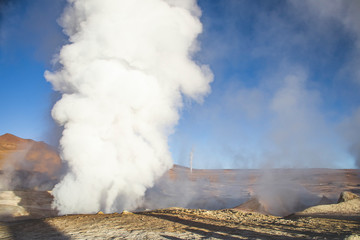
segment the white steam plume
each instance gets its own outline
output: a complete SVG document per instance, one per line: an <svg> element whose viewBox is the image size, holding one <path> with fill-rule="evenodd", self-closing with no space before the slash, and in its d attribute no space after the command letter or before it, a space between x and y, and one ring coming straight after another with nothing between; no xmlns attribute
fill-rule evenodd
<svg viewBox="0 0 360 240"><path fill-rule="evenodd" d="M68 163L69 171L62 181L54 188L53 193L55 197L54 205L62 214L71 213L89 213L101 210L107 212L135 209L140 204L146 190L153 185L155 180L173 165L168 148L167 139L179 117L178 112L182 105L182 94L199 102L210 90L209 84L212 80L211 71L205 66L199 66L191 60L192 54L198 49L196 38L203 28L199 20L200 10L194 0L121 0L68 0L68 5L60 21L70 43L62 47L57 60L63 67L55 73L46 72L45 77L62 96L52 110L53 118L65 128L60 142L62 159Z"/></svg>
<svg viewBox="0 0 360 240"><path fill-rule="evenodd" d="M348 145L349 150L350 154L354 157L355 161L356 168L360 168L360 136L358 131L360 128L360 107L354 111L351 115L344 119L344 120L340 125L340 130Z"/></svg>

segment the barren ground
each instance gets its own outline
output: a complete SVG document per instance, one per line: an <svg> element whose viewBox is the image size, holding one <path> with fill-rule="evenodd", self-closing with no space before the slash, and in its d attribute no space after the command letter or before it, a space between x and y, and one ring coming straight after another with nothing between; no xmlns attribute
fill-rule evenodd
<svg viewBox="0 0 360 240"><path fill-rule="evenodd" d="M351 235L360 235L360 216L342 216L314 217L306 216L300 217L292 216L283 218L255 213L243 212L235 210L195 210L179 208L171 208L160 210L132 213L84 215L73 215L50 218L4 223L0 223L0 239L7 239L344 239Z"/></svg>

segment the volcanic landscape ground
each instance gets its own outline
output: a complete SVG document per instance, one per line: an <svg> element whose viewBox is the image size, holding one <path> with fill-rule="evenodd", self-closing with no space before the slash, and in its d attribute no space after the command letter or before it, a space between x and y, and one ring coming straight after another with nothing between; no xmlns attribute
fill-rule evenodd
<svg viewBox="0 0 360 240"><path fill-rule="evenodd" d="M193 170L183 167L175 166L160 179L153 188L147 192L144 206L133 212L87 214L58 216L57 212L51 209L51 188L57 181L55 176L43 171L44 167L36 166L36 158L32 158L32 169L22 169L18 166L9 172L9 168L1 168L0 180L9 184L9 188L4 190L4 183L0 192L0 239L203 239L360 239L360 199L355 196L360 194L360 170L350 169L283 169L261 170ZM14 136L7 135L6 139L0 136L0 152L4 157L9 149L13 157L17 149L24 149L13 143L19 140ZM352 198L337 204L339 196L342 191L352 192ZM259 197L259 193L267 197L264 201ZM2 166L10 164L0 160ZM33 151L28 149L32 156L36 155Z"/></svg>

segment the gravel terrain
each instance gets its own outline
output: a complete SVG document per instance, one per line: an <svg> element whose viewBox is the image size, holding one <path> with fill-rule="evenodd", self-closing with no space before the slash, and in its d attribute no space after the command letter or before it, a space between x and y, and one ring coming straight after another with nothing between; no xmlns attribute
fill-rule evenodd
<svg viewBox="0 0 360 240"><path fill-rule="evenodd" d="M0 223L0 239L346 239L356 239L357 235L360 236L360 216L325 217L293 216L283 218L273 216L228 209L224 210L197 210L178 208L170 208L159 210L132 213L128 212L111 214L72 215L42 219Z"/></svg>

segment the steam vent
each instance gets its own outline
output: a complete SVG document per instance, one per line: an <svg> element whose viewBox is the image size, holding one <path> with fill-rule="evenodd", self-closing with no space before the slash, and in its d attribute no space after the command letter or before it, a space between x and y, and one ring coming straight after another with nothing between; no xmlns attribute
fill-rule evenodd
<svg viewBox="0 0 360 240"><path fill-rule="evenodd" d="M360 238L360 0L255 0L27 0L0 0L0 240L152 239L157 240L202 239L231 239L287 240L318 239L353 240Z"/></svg>

